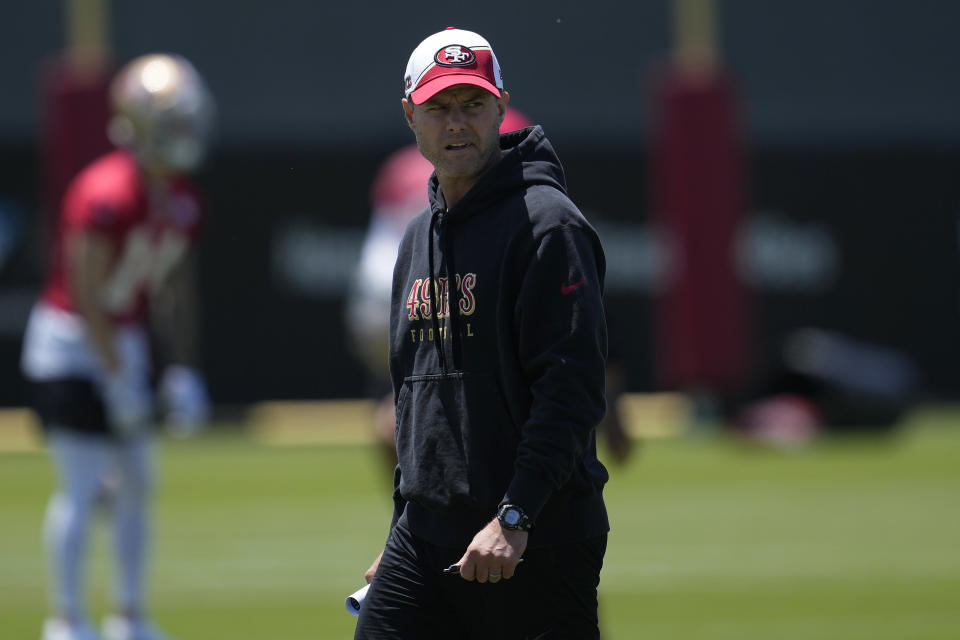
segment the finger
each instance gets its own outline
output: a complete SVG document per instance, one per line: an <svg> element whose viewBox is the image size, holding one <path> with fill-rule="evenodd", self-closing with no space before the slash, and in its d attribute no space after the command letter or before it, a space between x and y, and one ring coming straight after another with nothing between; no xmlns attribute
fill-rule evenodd
<svg viewBox="0 0 960 640"><path fill-rule="evenodd" d="M506 580L510 579L514 576L519 565L523 560L522 558L515 561L507 561L503 563L502 570L502 578Z"/></svg>
<svg viewBox="0 0 960 640"><path fill-rule="evenodd" d="M503 575L502 570L490 569L487 575L488 581L491 583L497 583L502 579Z"/></svg>
<svg viewBox="0 0 960 640"><path fill-rule="evenodd" d="M476 570L476 580L480 583L486 583L488 580L488 569L485 567L480 567L478 566Z"/></svg>
<svg viewBox="0 0 960 640"><path fill-rule="evenodd" d="M471 560L461 560L460 565L460 575L462 579L473 582L476 577L477 568L475 563Z"/></svg>

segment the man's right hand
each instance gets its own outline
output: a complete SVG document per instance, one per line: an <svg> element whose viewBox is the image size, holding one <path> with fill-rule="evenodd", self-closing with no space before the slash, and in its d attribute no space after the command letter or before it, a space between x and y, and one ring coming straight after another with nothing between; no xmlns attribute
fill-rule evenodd
<svg viewBox="0 0 960 640"><path fill-rule="evenodd" d="M379 566L383 554L382 550L373 563L367 571L366 571L364 576L367 583L370 584L374 577Z"/></svg>

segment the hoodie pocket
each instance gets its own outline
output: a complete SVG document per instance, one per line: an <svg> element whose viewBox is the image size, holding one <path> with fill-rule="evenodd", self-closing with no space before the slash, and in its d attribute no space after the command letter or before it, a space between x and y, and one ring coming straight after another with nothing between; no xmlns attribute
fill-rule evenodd
<svg viewBox="0 0 960 640"><path fill-rule="evenodd" d="M400 490L404 497L432 510L454 508L485 508L498 504L512 478L519 431L510 418L493 375L455 373L446 375L414 376L405 379L398 402L397 417L397 451L402 472Z"/></svg>

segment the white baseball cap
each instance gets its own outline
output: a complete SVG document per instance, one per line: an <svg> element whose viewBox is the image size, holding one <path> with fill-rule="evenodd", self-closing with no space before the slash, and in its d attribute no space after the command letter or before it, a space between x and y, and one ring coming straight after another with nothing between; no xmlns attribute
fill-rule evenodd
<svg viewBox="0 0 960 640"><path fill-rule="evenodd" d="M421 104L448 87L460 84L471 84L485 89L499 99L503 85L500 66L488 41L474 32L448 27L447 29L432 35L423 40L412 53L407 64L404 80L405 96L411 99L414 104Z"/></svg>

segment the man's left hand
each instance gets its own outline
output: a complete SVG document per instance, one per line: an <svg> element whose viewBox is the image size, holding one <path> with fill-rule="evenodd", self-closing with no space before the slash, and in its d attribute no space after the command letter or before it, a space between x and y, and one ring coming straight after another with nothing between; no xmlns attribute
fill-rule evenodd
<svg viewBox="0 0 960 640"><path fill-rule="evenodd" d="M495 518L476 534L459 563L461 577L468 581L476 580L481 583L489 582L494 583L512 578L527 545L529 532L503 529L498 519Z"/></svg>

